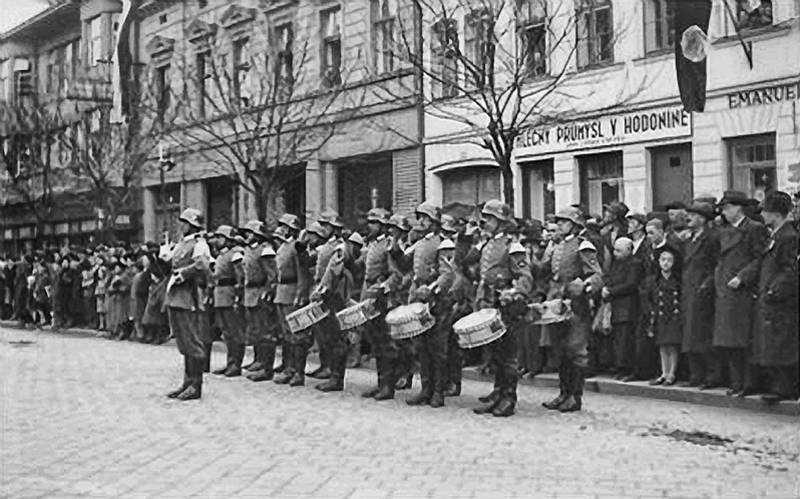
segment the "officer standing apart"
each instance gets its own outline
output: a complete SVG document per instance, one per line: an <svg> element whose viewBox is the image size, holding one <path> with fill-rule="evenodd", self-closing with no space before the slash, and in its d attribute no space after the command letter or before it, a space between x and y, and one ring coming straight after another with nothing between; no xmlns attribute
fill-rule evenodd
<svg viewBox="0 0 800 499"><path fill-rule="evenodd" d="M572 207L559 211L555 216L561 241L554 247L549 259L543 262L545 269L550 271L550 284L547 296L548 300L562 299L571 301L572 317L565 322L553 325L553 329L556 333L554 339L560 352L559 382L560 392L556 398L543 404L547 409L569 412L581 410L584 379L584 371L588 364L588 343L592 319L590 294L602 291L602 272L597 257L597 250L591 242L577 235L582 228L583 220L579 210Z"/></svg>
<svg viewBox="0 0 800 499"><path fill-rule="evenodd" d="M176 244L171 256L172 275L168 283L165 304L167 309L170 329L176 340L178 349L184 358L184 381L180 388L171 392L166 396L180 400L192 400L201 398L203 371L206 360L207 327L203 324L206 313L202 293L210 277L209 262L211 257L208 243L200 236L204 223L203 215L198 209L186 208L178 219L182 222L183 239Z"/></svg>
<svg viewBox="0 0 800 499"><path fill-rule="evenodd" d="M441 407L445 404L443 394L446 381L446 372L448 331L440 325L442 312L437 305L436 292L440 289L449 289L447 263L439 260L439 247L442 241L438 232L440 217L439 208L428 202L423 202L415 211L423 235L415 244L406 250L406 256L412 258L412 268L413 276L409 302L425 302L429 303L436 322L432 328L415 338L414 343L419 356L420 366L421 389L419 394L406 400L409 406L428 404L432 407Z"/></svg>
<svg viewBox="0 0 800 499"><path fill-rule="evenodd" d="M240 376L245 347L245 322L240 310L243 275L241 264L242 258L242 248L238 246L234 238L234 228L228 225L219 225L212 238L212 243L218 250L213 272L213 295L214 317L217 326L221 331L227 350L227 361L225 367L214 371L213 374L229 377Z"/></svg>
<svg viewBox="0 0 800 499"><path fill-rule="evenodd" d="M495 379L493 392L482 400L488 404L473 410L477 414L491 414L496 417L508 417L513 415L517 400L517 332L524 325L523 321L527 311L527 301L533 286L530 268L524 248L519 243L515 243L505 229L512 220L510 208L499 200L488 200L481 211L482 219L482 228L488 238L477 251L479 255L480 281L477 288L475 310L490 308L499 309L507 332L489 345ZM467 256L467 260L475 258Z"/></svg>
<svg viewBox="0 0 800 499"><path fill-rule="evenodd" d="M243 231L247 238L247 245L244 251L243 265L244 283L243 300L247 342L254 346L255 365L251 366L253 372L246 377L251 381L260 382L273 379L275 352L280 333L280 326L273 301L277 279L276 255L264 223L257 220L247 221Z"/></svg>

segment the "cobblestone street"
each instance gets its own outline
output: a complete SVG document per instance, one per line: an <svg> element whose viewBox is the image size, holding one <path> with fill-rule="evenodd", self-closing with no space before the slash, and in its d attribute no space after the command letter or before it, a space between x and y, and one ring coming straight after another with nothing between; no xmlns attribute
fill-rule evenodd
<svg viewBox="0 0 800 499"><path fill-rule="evenodd" d="M465 395L440 409L406 407L404 391L391 403L362 400L357 394L374 380L374 373L363 369L348 372L346 393L325 396L310 387L297 388L208 376L201 402L179 403L163 397L181 375L180 358L174 348L8 329L0 331L0 497L216 497L330 497L334 498L429 497L796 497L800 492L800 426L797 418L590 393L585 397L585 412L567 415L545 411L539 403L555 393L548 389L521 387L518 414L510 420L476 416L469 410L491 386L481 382L465 382ZM214 352L213 367L223 363L222 353Z"/></svg>

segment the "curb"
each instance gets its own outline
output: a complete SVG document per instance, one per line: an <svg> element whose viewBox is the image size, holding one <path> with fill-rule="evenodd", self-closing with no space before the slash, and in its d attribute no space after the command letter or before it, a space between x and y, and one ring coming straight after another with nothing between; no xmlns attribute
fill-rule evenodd
<svg viewBox="0 0 800 499"><path fill-rule="evenodd" d="M646 398L733 409L746 410L779 415L800 416L800 401L785 401L775 404L765 404L758 395L739 398L726 396L724 388L700 391L695 388L672 386L651 386L644 382L631 382L627 383L601 376L586 379L584 390L611 395ZM541 374L532 379L526 377L519 380L519 384L527 386L558 389L559 385L557 374ZM53 329L49 326L39 329L54 334L68 334L73 336L94 338L101 337L97 330L83 328ZM473 367L467 367L462 370L464 379L483 382L492 382L494 378L480 373ZM24 328L16 321L0 320L0 327L33 330L30 328ZM225 346L220 342L215 342L212 347L214 351L225 352ZM370 362L360 368L374 369L374 362ZM159 346L172 346L175 340L171 340ZM316 354L309 356L312 361L316 360Z"/></svg>

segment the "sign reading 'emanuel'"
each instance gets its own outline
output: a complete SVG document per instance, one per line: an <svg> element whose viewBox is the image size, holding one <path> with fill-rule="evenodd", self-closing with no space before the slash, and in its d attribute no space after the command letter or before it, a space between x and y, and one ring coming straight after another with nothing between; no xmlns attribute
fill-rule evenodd
<svg viewBox="0 0 800 499"><path fill-rule="evenodd" d="M691 114L684 111L681 106L669 107L609 116L586 121L575 122L543 128L530 128L517 137L515 147L518 156L528 156L569 150L589 148L685 136L691 135Z"/></svg>

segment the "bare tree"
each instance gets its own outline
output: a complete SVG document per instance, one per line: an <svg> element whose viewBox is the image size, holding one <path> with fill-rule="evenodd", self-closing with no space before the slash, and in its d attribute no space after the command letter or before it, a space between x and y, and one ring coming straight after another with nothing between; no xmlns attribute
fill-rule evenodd
<svg viewBox="0 0 800 499"><path fill-rule="evenodd" d="M52 103L41 103L35 99L26 99L12 104L3 104L0 114L3 118L2 145L0 149L0 190L8 194L3 201L8 202L20 201L35 218L38 234L42 234L43 224L51 218L55 205L56 193L67 188L68 174L60 167L58 143L58 137L63 131L65 125L60 106Z"/></svg>
<svg viewBox="0 0 800 499"><path fill-rule="evenodd" d="M177 59L186 83L174 92L175 105L181 109L182 118L175 126L165 127L165 133L189 153L200 154L213 168L215 173L229 177L245 191L254 196L257 216L263 220L274 211L276 202L289 184L303 175L307 163L335 136L338 124L354 115L363 101L365 91L349 85L350 70L342 67L340 53L318 70L308 40L296 40L290 24L270 29L269 50L253 48L257 40L231 38L219 32L194 41L192 53Z"/></svg>
<svg viewBox="0 0 800 499"><path fill-rule="evenodd" d="M500 168L505 201L513 208L515 200L512 161L516 140L527 128L564 121L581 111L579 101L585 98L568 83L576 76L575 65L576 57L586 66L603 64L622 30L617 25L600 27L583 16L572 0L414 0L418 30L400 29L395 55L415 68L425 79L420 97L428 116L453 124L455 131L445 141L477 145L487 151ZM635 96L645 83L640 81L633 85L624 85L602 105L591 110L600 111L622 105ZM408 33L418 33L422 43L412 38Z"/></svg>

